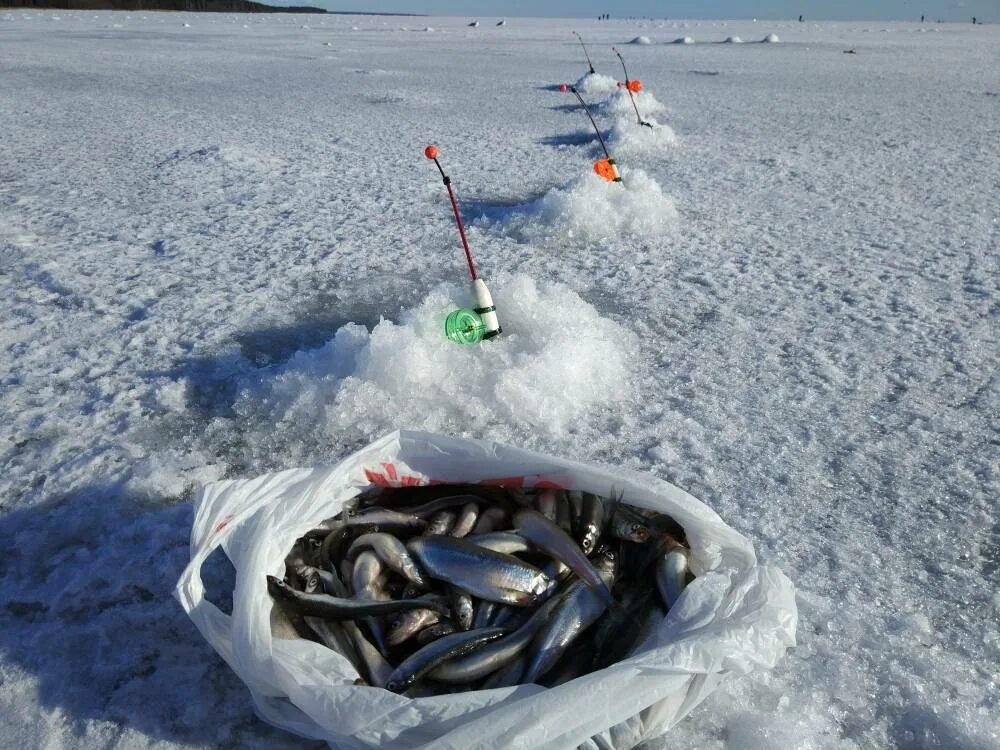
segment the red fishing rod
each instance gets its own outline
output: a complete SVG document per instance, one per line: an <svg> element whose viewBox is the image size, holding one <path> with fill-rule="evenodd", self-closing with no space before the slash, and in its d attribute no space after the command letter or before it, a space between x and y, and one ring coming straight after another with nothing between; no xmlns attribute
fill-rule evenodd
<svg viewBox="0 0 1000 750"><path fill-rule="evenodd" d="M445 323L445 331L448 338L459 343L474 343L497 336L502 332L491 295L485 283L477 274L452 186L451 178L445 173L438 160L438 148L431 144L425 148L424 155L435 163L442 177L443 182L447 189L464 250L478 306L472 309L462 308L451 313Z"/></svg>
<svg viewBox="0 0 1000 750"><path fill-rule="evenodd" d="M639 113L633 92L638 93L641 89L641 83L638 79L630 80L622 55L617 48L613 47L613 50L621 62L625 75L625 86L631 100L637 116L638 123L642 126L653 128L652 124L643 120Z"/></svg>
<svg viewBox="0 0 1000 750"><path fill-rule="evenodd" d="M617 169L616 162L610 154L602 135L586 103L578 91L575 86L569 86L566 84L561 84L560 89L561 92L571 91L576 97L591 123L604 151L606 158L595 163L594 167L594 171L604 179L610 182L622 182L622 181Z"/></svg>
<svg viewBox="0 0 1000 750"><path fill-rule="evenodd" d="M589 74L597 74L587 52L586 48L584 44L581 36L575 31L571 32L576 35L584 51L589 67Z"/></svg>

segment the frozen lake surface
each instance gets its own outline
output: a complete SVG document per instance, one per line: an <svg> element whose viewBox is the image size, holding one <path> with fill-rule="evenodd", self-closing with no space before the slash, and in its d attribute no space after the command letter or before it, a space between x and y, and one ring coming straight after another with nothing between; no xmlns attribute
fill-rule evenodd
<svg viewBox="0 0 1000 750"><path fill-rule="evenodd" d="M675 728L659 748L1000 748L1000 346L1000 30L995 26L877 23L625 22L489 19L348 17L0 11L0 503L0 745L49 748L302 747L304 743L255 719L247 691L190 624L170 594L186 559L193 487L213 479L332 461L399 426L444 431L647 471L691 491L752 540L762 560L778 565L798 587L799 643L772 672L730 681ZM432 141L453 178L481 271L491 282L506 333L497 346L461 349L443 341L437 326L450 307L468 304L461 252L440 178L421 152ZM587 72L573 29L583 34L599 73L618 79L615 43L645 88L638 103L660 127L642 130L622 93L587 93L624 173L624 186L604 185L589 173L600 150L585 118L556 87Z"/></svg>

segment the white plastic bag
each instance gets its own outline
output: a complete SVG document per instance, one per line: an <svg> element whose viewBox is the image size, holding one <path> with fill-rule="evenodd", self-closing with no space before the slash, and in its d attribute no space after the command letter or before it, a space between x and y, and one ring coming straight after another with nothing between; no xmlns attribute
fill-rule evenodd
<svg viewBox="0 0 1000 750"><path fill-rule="evenodd" d="M696 706L727 676L773 665L794 642L797 615L792 584L778 569L758 565L751 544L699 501L678 488L648 476L548 456L502 445L406 430L386 436L334 466L288 470L248 480L223 481L207 485L198 497L191 539L191 561L179 581L174 594L203 635L249 687L259 716L269 722L306 737L326 740L334 748L570 748L574 746L628 748L663 733ZM683 526L691 547L691 568L697 576L638 655L550 690L537 685L410 699L379 688L356 686L357 672L343 656L312 641L271 638L271 603L264 574L284 575L284 557L299 536L339 511L343 503L369 485L404 486L430 482L478 482L560 487L606 495L622 495L629 504L669 514ZM232 617L205 600L200 567L220 544L236 568Z"/></svg>

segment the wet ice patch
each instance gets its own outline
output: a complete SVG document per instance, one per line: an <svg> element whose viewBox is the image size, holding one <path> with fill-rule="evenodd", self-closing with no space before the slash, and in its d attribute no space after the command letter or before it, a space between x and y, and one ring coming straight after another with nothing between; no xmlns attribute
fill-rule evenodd
<svg viewBox="0 0 1000 750"><path fill-rule="evenodd" d="M360 324L348 323L321 349L300 352L281 366L269 368L243 387L235 405L237 420L251 427L246 441L251 450L265 450L275 439L312 447L339 444L347 435L365 440L403 426L459 434L497 434L497 427L555 436L582 424L591 415L633 397L632 370L641 359L637 337L614 322L604 318L568 287L553 283L538 285L526 275L507 275L490 281L504 333L498 339L476 346L457 345L444 338L444 319L453 309L472 305L468 284L441 284L417 307L403 313L398 323L383 319L370 331Z"/></svg>
<svg viewBox="0 0 1000 750"><path fill-rule="evenodd" d="M582 94L587 94L591 95L613 93L617 88L618 82L616 78L598 73L589 73L582 77L574 84L576 89Z"/></svg>
<svg viewBox="0 0 1000 750"><path fill-rule="evenodd" d="M677 211L671 198L665 195L657 182L641 170L622 170L623 183L607 182L591 171L562 188L554 188L533 203L507 211L504 216L484 218L484 223L488 225L495 221L507 233L524 242L554 244L570 243L576 245L602 243L621 236L643 237L664 235L673 230L678 222Z"/></svg>

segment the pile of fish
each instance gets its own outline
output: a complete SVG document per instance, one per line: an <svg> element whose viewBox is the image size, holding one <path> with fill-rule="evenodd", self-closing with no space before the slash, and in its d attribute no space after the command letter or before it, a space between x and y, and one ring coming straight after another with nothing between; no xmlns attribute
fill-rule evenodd
<svg viewBox="0 0 1000 750"><path fill-rule="evenodd" d="M364 683L413 697L531 683L553 686L624 659L644 642L689 581L688 546L682 527L669 516L635 508L615 498L552 489L526 490L477 485L436 485L422 487L375 489L353 499L341 512L297 540L285 561L285 580L268 575L268 590L273 600L272 633L290 632L323 644L350 659Z"/></svg>

